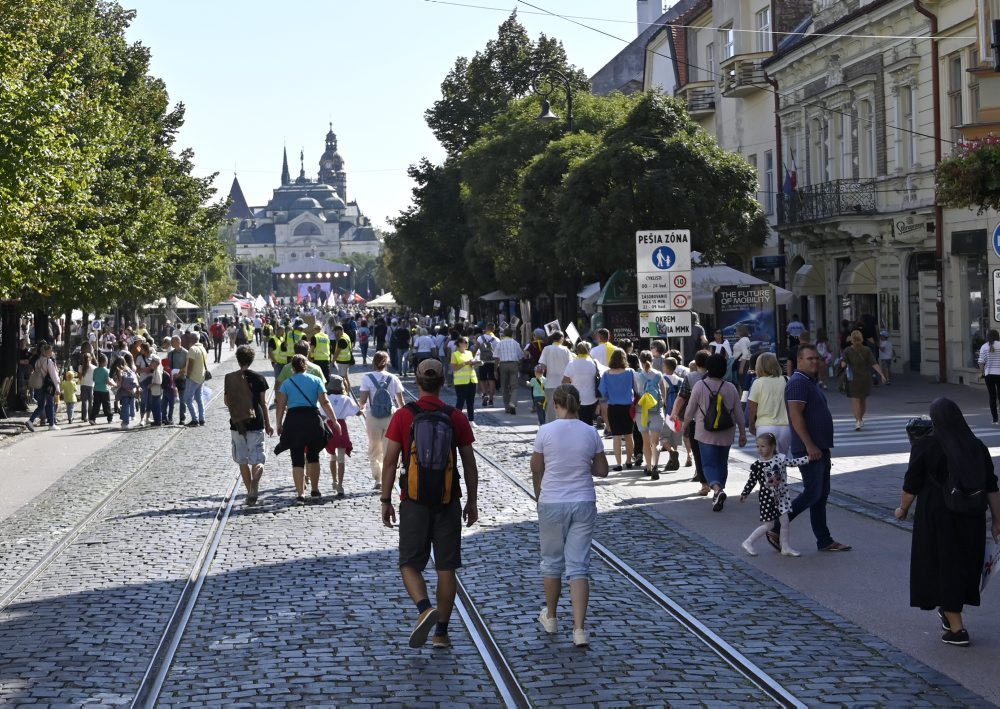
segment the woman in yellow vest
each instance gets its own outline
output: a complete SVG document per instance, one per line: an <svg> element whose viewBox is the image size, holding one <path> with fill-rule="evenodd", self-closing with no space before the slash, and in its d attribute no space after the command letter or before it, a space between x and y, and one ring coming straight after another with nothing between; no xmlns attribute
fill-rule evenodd
<svg viewBox="0 0 1000 709"><path fill-rule="evenodd" d="M456 340L456 350L452 353L451 364L456 395L456 408L461 410L463 406L467 408L467 413L470 423L474 423L474 406L478 380L475 369L482 363L468 351L468 339L463 335Z"/></svg>

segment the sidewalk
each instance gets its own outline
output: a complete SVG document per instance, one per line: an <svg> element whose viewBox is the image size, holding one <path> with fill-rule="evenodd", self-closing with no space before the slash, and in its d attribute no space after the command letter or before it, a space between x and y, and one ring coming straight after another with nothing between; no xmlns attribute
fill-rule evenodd
<svg viewBox="0 0 1000 709"><path fill-rule="evenodd" d="M0 487L3 491L0 501L0 521L7 518L79 466L82 462L113 444L123 436L129 435L131 430L120 430L118 417L110 424L102 422L92 426L84 422L66 423L65 410L61 405L57 411L58 431L49 431L43 426L39 426L34 434L22 428L23 433L0 438ZM10 412L14 414L7 422L24 424L30 412ZM235 351L231 352L224 347L222 355L223 363L235 355Z"/></svg>

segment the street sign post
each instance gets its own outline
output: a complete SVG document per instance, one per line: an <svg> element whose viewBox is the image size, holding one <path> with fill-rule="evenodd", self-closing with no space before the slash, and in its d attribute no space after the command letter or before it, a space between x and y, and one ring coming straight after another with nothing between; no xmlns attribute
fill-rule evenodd
<svg viewBox="0 0 1000 709"><path fill-rule="evenodd" d="M692 289L691 256L691 238L689 230L653 230L636 232L636 262L638 305L640 316L640 337L665 337L690 335L691 326ZM645 334L655 330L657 335Z"/></svg>

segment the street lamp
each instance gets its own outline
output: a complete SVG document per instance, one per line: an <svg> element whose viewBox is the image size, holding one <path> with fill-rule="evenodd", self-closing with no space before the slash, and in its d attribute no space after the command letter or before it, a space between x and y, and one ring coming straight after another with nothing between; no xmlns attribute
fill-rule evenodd
<svg viewBox="0 0 1000 709"><path fill-rule="evenodd" d="M567 98L567 125L570 132L574 131L574 122L571 84L568 78L561 72L553 68L543 68L535 77L532 82L532 87L535 94L543 97L542 108L537 120L544 123L549 123L559 120L559 116L552 111L548 97L555 91L557 82L561 81L565 90Z"/></svg>

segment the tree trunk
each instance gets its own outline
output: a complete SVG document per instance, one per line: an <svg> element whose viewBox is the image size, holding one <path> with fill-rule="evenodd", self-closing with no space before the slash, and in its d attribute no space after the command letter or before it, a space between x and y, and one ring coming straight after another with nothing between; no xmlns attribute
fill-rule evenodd
<svg viewBox="0 0 1000 709"><path fill-rule="evenodd" d="M10 412L22 408L18 395L16 380L18 363L19 341L20 334L18 301L14 300L0 302L0 384L9 377L14 377L6 402L0 402Z"/></svg>
<svg viewBox="0 0 1000 709"><path fill-rule="evenodd" d="M51 343L50 324L50 319L47 311L37 310L33 313L34 321L34 345L43 340Z"/></svg>
<svg viewBox="0 0 1000 709"><path fill-rule="evenodd" d="M72 350L72 309L68 308L65 313L64 320L64 324L62 333L63 339L63 353L62 360L66 366L70 366L70 357Z"/></svg>

